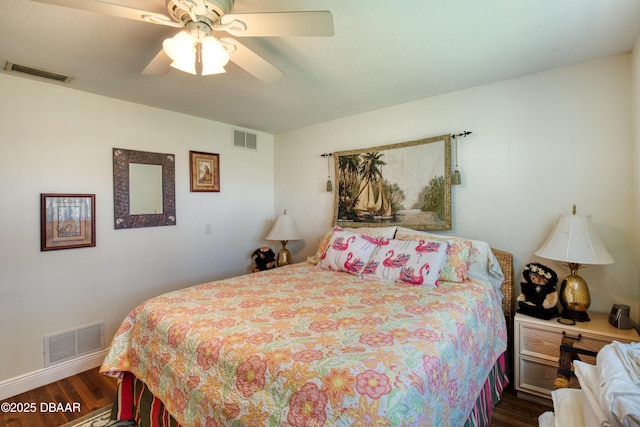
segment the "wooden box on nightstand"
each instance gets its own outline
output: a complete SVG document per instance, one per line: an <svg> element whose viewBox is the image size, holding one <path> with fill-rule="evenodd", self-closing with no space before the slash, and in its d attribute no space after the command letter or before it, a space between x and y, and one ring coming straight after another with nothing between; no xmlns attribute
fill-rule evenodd
<svg viewBox="0 0 640 427"><path fill-rule="evenodd" d="M576 347L596 351L615 340L625 343L636 342L640 341L640 337L634 329L624 330L616 328L608 323L608 313L593 313L589 312L590 322L579 322L573 326L565 325L557 322L557 318L545 320L517 313L514 318L514 343L515 387L518 397L548 404L557 372L561 341L564 333L577 340ZM580 355L580 359L588 363L595 363L595 358Z"/></svg>

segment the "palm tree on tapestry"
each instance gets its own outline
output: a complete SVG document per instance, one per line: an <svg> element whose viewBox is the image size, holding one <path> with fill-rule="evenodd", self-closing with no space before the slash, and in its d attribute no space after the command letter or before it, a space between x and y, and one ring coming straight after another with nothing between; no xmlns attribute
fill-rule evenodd
<svg viewBox="0 0 640 427"><path fill-rule="evenodd" d="M371 215L383 217L392 217L391 206L383 185L382 166L386 165L386 162L382 160L383 154L377 151L363 154L360 163L359 173L362 179L353 209L361 216Z"/></svg>
<svg viewBox="0 0 640 427"><path fill-rule="evenodd" d="M338 189L339 201L338 218L342 220L354 220L355 217L351 208L357 196L360 180L358 175L360 167L360 155L339 156L338 163L338 167L340 172L338 176Z"/></svg>

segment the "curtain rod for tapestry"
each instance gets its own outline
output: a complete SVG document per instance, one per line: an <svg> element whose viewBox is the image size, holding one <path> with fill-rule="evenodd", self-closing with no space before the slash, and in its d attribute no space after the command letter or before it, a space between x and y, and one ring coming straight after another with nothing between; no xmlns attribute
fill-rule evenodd
<svg viewBox="0 0 640 427"><path fill-rule="evenodd" d="M465 137L474 132L470 131L463 131L463 132L456 134L451 134L451 137L454 138L461 137ZM320 156L324 158L331 157L335 154L332 153L324 153Z"/></svg>
<svg viewBox="0 0 640 427"><path fill-rule="evenodd" d="M453 134L450 136L454 138L461 137L459 136L465 137L471 134L473 132L471 131L464 131L458 134Z"/></svg>

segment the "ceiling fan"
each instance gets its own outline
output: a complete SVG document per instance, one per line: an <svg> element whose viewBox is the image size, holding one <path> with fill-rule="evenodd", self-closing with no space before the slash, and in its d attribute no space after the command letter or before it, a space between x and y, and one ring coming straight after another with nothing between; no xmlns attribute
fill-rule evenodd
<svg viewBox="0 0 640 427"><path fill-rule="evenodd" d="M165 74L170 70L170 66L189 73L204 75L224 73L224 66L230 60L257 78L266 83L272 83L284 76L282 72L263 58L233 38L227 37L213 37L212 32L222 32L237 37L334 36L332 14L328 11L315 11L248 13L236 14L230 13L235 0L166 0L168 15L135 8L100 0L32 0L38 2L79 9L181 29L175 36L164 41L163 47L145 68L141 74Z"/></svg>

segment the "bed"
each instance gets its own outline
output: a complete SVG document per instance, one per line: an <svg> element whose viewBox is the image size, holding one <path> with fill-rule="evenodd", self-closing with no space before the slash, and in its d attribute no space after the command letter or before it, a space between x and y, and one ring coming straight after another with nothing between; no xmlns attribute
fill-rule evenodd
<svg viewBox="0 0 640 427"><path fill-rule="evenodd" d="M186 426L360 426L433 425L442 426L489 425L492 410L508 381L506 374L507 329L511 322L513 275L511 254L491 248L484 242L408 230L393 230L392 234L382 229L373 231L332 229L321 241L316 255L307 261L275 269L189 287L152 298L135 308L124 320L115 335L100 372L120 378L113 414L116 419L134 419L141 426L179 425ZM389 245L412 246L426 243L446 247L442 265L433 253L420 253L420 262L431 261L431 283L416 284L392 279L384 261L389 259ZM366 252L331 252L337 241L346 242L351 233L357 235ZM383 277L365 273L378 252ZM334 267L357 265L354 253L370 257L368 262L362 261L359 272Z"/></svg>

